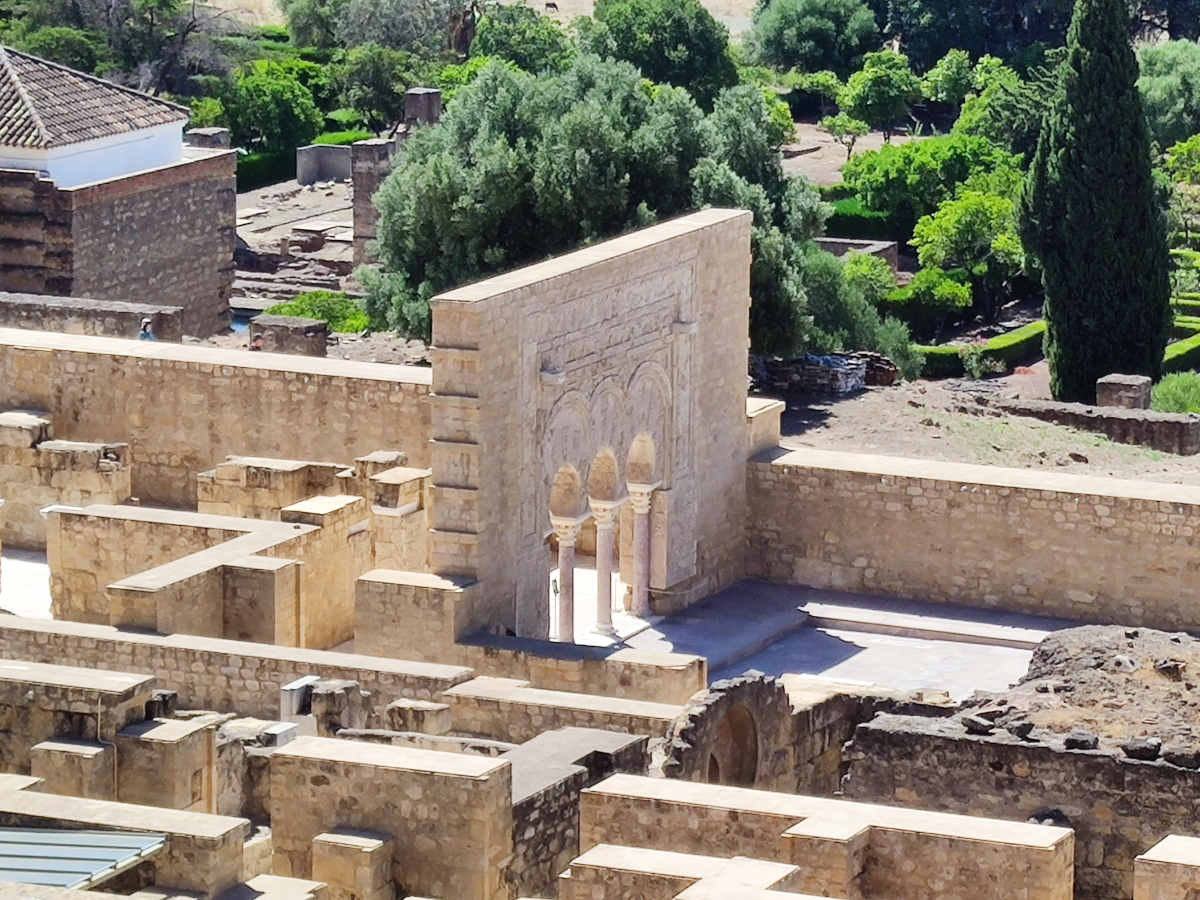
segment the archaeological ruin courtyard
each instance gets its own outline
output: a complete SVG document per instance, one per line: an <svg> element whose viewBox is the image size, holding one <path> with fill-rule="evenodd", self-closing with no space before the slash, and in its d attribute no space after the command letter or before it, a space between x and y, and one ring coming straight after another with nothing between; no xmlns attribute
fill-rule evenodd
<svg viewBox="0 0 1200 900"><path fill-rule="evenodd" d="M22 169L0 145L0 898L298 900L804 900L1198 900L1200 887L1200 487L1060 465L1018 468L825 444L787 429L788 402L748 386L752 213L709 207L433 296L427 365L326 356L327 330L310 320L263 315L237 340L224 334L251 270L271 253L295 265L271 285L360 261L376 225L370 203L396 147L383 137L354 144L341 157L351 175L302 210L299 188L268 212L236 197L233 153L215 134L181 135L187 116L171 104L79 75L69 86L92 116L61 115L114 164L100 179L85 179L48 138L37 170ZM37 107L49 64L0 47L5 69ZM1192 425L1100 404L1097 412L1157 437ZM958 413L896 387L905 408L947 434Z"/></svg>

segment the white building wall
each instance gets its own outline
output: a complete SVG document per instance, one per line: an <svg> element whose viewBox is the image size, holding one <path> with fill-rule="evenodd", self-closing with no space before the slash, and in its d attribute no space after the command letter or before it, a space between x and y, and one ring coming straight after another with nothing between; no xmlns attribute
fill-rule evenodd
<svg viewBox="0 0 1200 900"><path fill-rule="evenodd" d="M0 147L0 169L35 170L50 178L62 189L110 179L181 161L183 151L183 120L120 135L44 150L7 147Z"/></svg>

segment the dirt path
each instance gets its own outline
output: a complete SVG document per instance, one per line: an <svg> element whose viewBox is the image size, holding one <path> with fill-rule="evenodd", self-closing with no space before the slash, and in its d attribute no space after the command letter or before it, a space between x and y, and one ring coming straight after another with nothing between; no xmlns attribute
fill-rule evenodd
<svg viewBox="0 0 1200 900"><path fill-rule="evenodd" d="M964 382L918 382L885 388L871 388L853 397L790 406L784 416L782 445L789 448L808 447L1023 468L1045 468L1074 473L1200 485L1200 456L1177 456L1145 448L1115 443L1100 435L1018 417L976 415L958 411L955 402L968 397ZM1006 396L1038 397L1047 395L1044 365L1030 373L993 381L997 391Z"/></svg>

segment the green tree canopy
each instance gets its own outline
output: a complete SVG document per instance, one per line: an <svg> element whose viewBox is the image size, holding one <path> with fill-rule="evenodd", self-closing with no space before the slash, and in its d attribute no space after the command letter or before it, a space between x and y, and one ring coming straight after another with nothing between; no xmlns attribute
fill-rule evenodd
<svg viewBox="0 0 1200 900"><path fill-rule="evenodd" d="M1193 41L1178 40L1161 44L1144 46L1139 52L1140 74L1137 82L1149 127L1151 140L1162 149L1200 132L1200 45Z"/></svg>
<svg viewBox="0 0 1200 900"><path fill-rule="evenodd" d="M921 265L949 269L960 268L966 271L971 281L973 298L985 321L995 321L1013 278L1021 269L1024 255L1017 231L1014 204L1008 197L965 189L955 198L942 202L934 213L917 221L911 243L916 247Z"/></svg>
<svg viewBox="0 0 1200 900"><path fill-rule="evenodd" d="M560 70L568 64L574 53L574 48L566 32L551 18L529 7L497 4L489 8L479 22L471 48L471 55L495 57L509 60L525 71L536 73L546 70Z"/></svg>
<svg viewBox="0 0 1200 900"><path fill-rule="evenodd" d="M808 72L829 70L844 77L860 67L865 52L877 43L879 34L874 15L861 0L772 0L767 6L757 13L754 24L754 37L760 54L765 61L779 68L796 68Z"/></svg>
<svg viewBox="0 0 1200 900"><path fill-rule="evenodd" d="M898 124L909 114L909 104L920 96L920 81L910 68L907 57L902 54L888 50L867 53L862 69L850 76L845 87L838 95L838 104L844 112L884 132L885 143L889 141Z"/></svg>
<svg viewBox="0 0 1200 900"><path fill-rule="evenodd" d="M239 75L224 102L226 115L230 125L232 139L235 144L268 151L285 151L307 144L319 133L324 120L313 100L311 92L292 76L270 72L255 73Z"/></svg>
<svg viewBox="0 0 1200 900"><path fill-rule="evenodd" d="M1020 159L983 138L953 134L882 147L878 150L861 153L848 161L842 170L846 185L859 195L868 207L893 216L902 227L911 228L919 218L934 211L941 202L953 196L958 186L974 176L1006 170L1019 171Z"/></svg>
<svg viewBox="0 0 1200 900"><path fill-rule="evenodd" d="M335 79L340 89L343 103L360 114L370 130L377 134L404 118L404 94L407 88L421 82L426 67L410 54L370 43L353 48L335 68Z"/></svg>
<svg viewBox="0 0 1200 900"><path fill-rule="evenodd" d="M1022 238L1028 251L1040 260L1045 291L1046 347L1051 374L1051 389L1056 399L1094 403L1096 379L1111 372L1159 376L1170 320L1169 269L1164 220L1151 174L1149 138L1137 85L1138 65L1127 37L1128 11L1122 0L1077 0L1060 85L1043 127L1021 200Z"/></svg>
<svg viewBox="0 0 1200 900"><path fill-rule="evenodd" d="M737 71L729 52L727 31L698 0L597 0L594 17L605 27L613 56L636 66L652 81L675 85L687 89L703 109L710 109L720 91L737 83Z"/></svg>
<svg viewBox="0 0 1200 900"><path fill-rule="evenodd" d="M974 87L974 72L969 53L960 49L952 49L945 54L932 69L927 72L922 80L922 89L926 98L933 101L946 104L957 109Z"/></svg>

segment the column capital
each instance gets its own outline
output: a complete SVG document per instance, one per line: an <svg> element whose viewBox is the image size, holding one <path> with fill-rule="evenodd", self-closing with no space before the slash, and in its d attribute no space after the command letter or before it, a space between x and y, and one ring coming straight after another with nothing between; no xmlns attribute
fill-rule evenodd
<svg viewBox="0 0 1200 900"><path fill-rule="evenodd" d="M589 496L588 500L597 529L610 529L614 527L620 508L629 500L628 496L617 499L598 499Z"/></svg>
<svg viewBox="0 0 1200 900"><path fill-rule="evenodd" d="M628 482L627 487L632 505L635 513L643 514L649 513L653 494L661 485L661 481L652 483L642 483Z"/></svg>
<svg viewBox="0 0 1200 900"><path fill-rule="evenodd" d="M563 516L551 514L551 523L557 539L560 545L574 545L577 539L582 525L587 520L588 516Z"/></svg>

